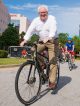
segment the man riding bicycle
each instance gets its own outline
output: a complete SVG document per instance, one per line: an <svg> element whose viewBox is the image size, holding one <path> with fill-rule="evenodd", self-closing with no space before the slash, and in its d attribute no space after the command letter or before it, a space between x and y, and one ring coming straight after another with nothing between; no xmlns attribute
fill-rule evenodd
<svg viewBox="0 0 80 106"><path fill-rule="evenodd" d="M65 50L65 52L69 54L70 54L71 57L72 55L72 62L74 63L74 57L75 53L74 52L74 42L73 42L71 37L68 37L68 39L65 45L66 52ZM74 65L75 65L76 64L74 64Z"/></svg>
<svg viewBox="0 0 80 106"><path fill-rule="evenodd" d="M33 32L37 32L37 33L39 36L39 42L41 43L37 44L37 50L38 52L42 52L45 48L46 47L48 48L49 60L51 63L50 69L49 80L49 87L50 89L55 88L56 84L55 82L56 82L57 65L57 63L56 52L58 48L58 35L56 34L57 30L56 21L55 17L51 15L48 15L48 7L45 5L40 5L38 8L39 17L35 18L30 25L29 29L27 31L25 36L24 37L24 41L22 41L20 45L22 46L29 40L33 33ZM43 63L43 59L41 58L39 58L39 60L42 68Z"/></svg>

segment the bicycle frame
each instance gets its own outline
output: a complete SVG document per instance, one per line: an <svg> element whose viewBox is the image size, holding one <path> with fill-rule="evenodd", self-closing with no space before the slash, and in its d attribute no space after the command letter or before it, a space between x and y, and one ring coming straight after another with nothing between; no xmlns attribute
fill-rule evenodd
<svg viewBox="0 0 80 106"><path fill-rule="evenodd" d="M72 55L69 53L65 55L68 55L66 56L68 61L68 64L70 71L74 68L73 67Z"/></svg>
<svg viewBox="0 0 80 106"><path fill-rule="evenodd" d="M49 72L48 72L50 65L48 56L44 56L46 55L39 53L41 52L37 52L37 46L38 45L34 44L35 48L34 57L35 65L36 63L39 68L41 73L42 71L38 58L38 56L42 56L46 61L45 64L46 62L46 72L47 76L49 76ZM46 51L47 53L47 50Z"/></svg>
<svg viewBox="0 0 80 106"><path fill-rule="evenodd" d="M39 73L41 73L42 76L43 74L43 73L42 69L40 65L40 63L38 59L38 56L42 56L45 60L45 62L44 62L46 66L46 74L48 79L49 77L50 66L51 62L50 64L48 54L46 57L45 55L40 53L41 52L37 52L37 44L34 44L34 48L35 48L33 61L35 62L35 66L37 66L35 67L36 70L36 68L37 67L38 67L39 71L38 69ZM60 66L58 62L57 61L58 71L60 68ZM34 69L34 74L35 76L35 71ZM29 74L29 76L31 72L30 70ZM58 57L57 60L58 61L59 61ZM28 75L28 79L29 81L29 77ZM47 49L46 51L48 52ZM32 60L27 60L30 61Z"/></svg>
<svg viewBox="0 0 80 106"><path fill-rule="evenodd" d="M66 55L67 59L70 59L72 63L72 61L73 57L71 53L69 52L66 54L67 56Z"/></svg>

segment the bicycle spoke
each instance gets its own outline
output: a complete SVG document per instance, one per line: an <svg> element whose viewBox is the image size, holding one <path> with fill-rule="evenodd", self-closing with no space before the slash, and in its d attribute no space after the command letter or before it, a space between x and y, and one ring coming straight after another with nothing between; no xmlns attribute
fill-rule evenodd
<svg viewBox="0 0 80 106"><path fill-rule="evenodd" d="M35 64L31 63L27 63L29 64L26 63L24 64L23 64L19 70L19 73L18 71L16 78L17 78L16 81L18 81L14 84L16 84L16 89L15 89L17 93L16 93L20 101L25 104L26 102L26 104L31 102L32 101L36 98L38 93L39 93L41 84L40 80L40 76L38 72L37 68L35 68Z"/></svg>

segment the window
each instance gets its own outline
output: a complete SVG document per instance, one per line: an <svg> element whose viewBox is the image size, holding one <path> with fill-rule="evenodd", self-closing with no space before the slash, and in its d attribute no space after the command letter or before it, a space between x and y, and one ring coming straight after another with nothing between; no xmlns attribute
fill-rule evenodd
<svg viewBox="0 0 80 106"><path fill-rule="evenodd" d="M11 20L11 24L14 24L14 26L19 27L20 25L20 20Z"/></svg>

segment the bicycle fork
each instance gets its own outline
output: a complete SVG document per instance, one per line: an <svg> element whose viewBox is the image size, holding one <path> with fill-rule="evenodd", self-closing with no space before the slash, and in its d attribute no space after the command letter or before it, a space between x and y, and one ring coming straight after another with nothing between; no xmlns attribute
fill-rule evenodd
<svg viewBox="0 0 80 106"><path fill-rule="evenodd" d="M32 69L32 65L31 64L28 77L27 82L29 84L33 84L36 80L35 76L36 66L33 71L33 75L34 76L30 77Z"/></svg>

